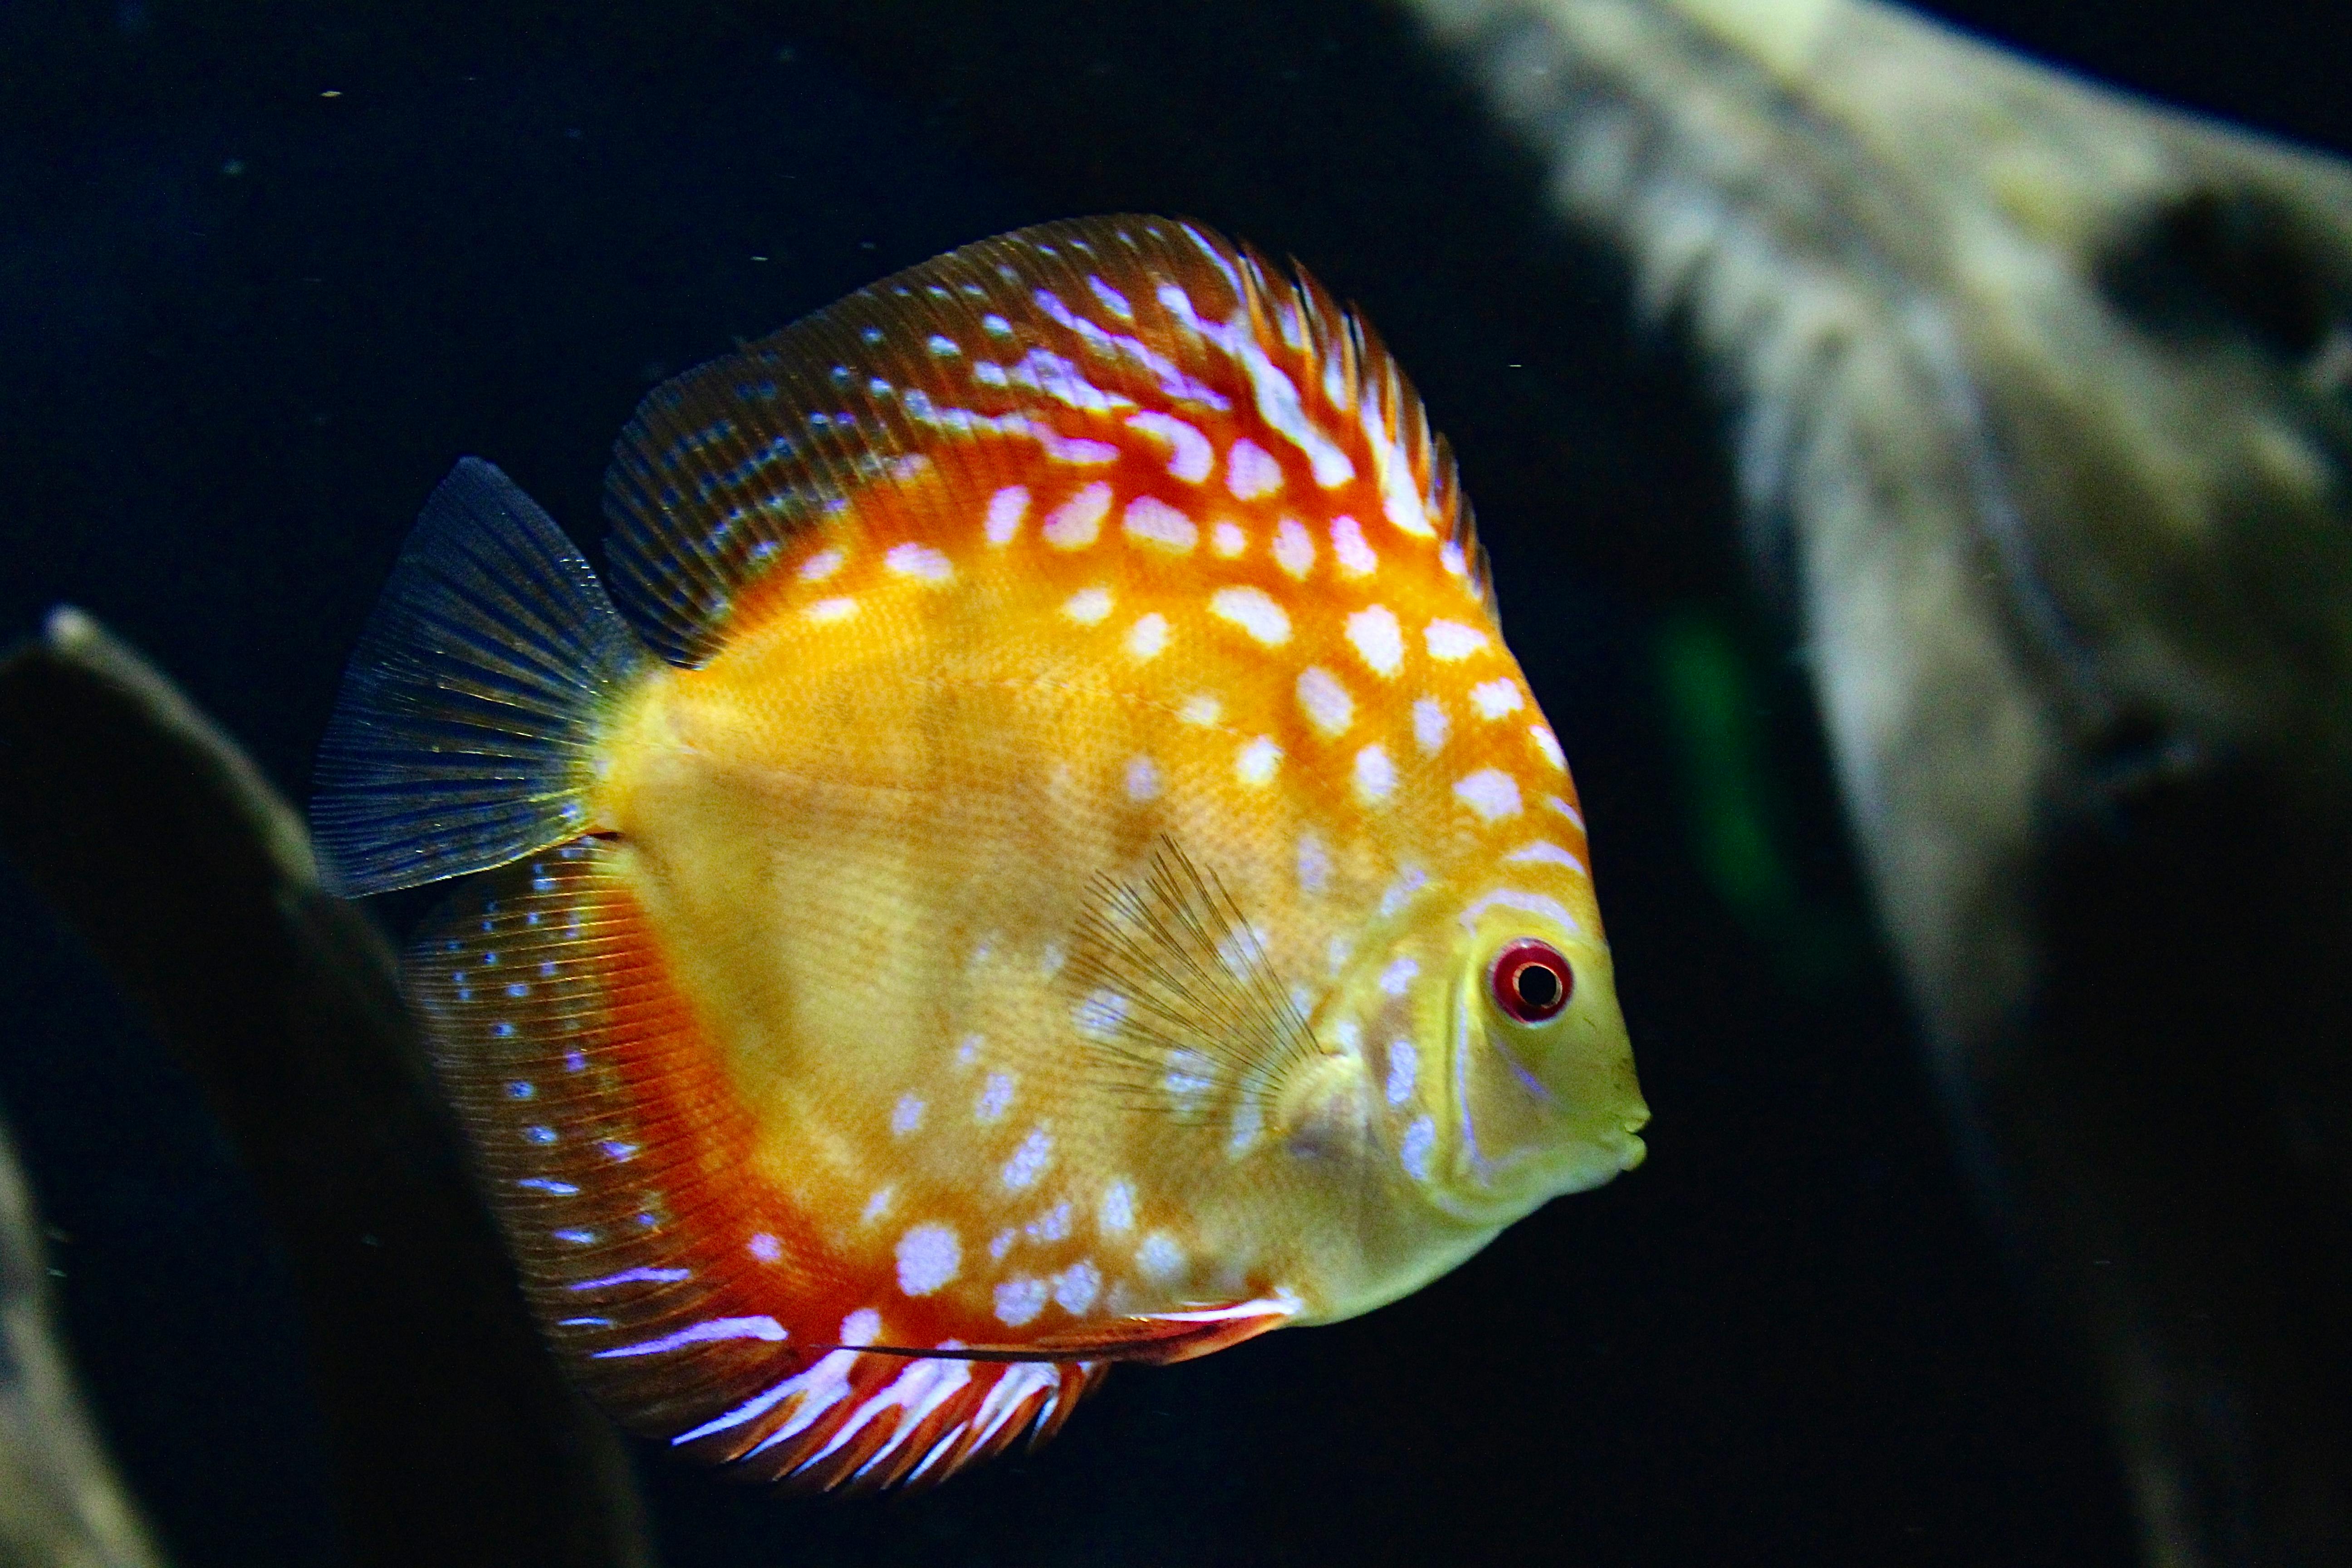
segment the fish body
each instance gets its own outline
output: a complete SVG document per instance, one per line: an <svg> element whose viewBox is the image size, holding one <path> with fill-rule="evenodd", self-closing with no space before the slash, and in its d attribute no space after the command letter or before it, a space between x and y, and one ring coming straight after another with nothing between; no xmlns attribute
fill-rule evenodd
<svg viewBox="0 0 2352 1568"><path fill-rule="evenodd" d="M1318 289L1189 225L1123 217L1045 226L954 251L656 391L619 444L608 486L618 611L548 519L488 464L462 463L429 505L353 667L322 757L316 823L331 871L353 893L488 870L416 942L406 975L549 1337L593 1394L631 1426L750 1472L821 1487L936 1480L1022 1433L1051 1430L1110 1361L1179 1361L1274 1327L1354 1315L1418 1288L1552 1194L1595 1185L1640 1160L1643 1121L1566 763L1506 647L1449 458L1378 342Z"/></svg>

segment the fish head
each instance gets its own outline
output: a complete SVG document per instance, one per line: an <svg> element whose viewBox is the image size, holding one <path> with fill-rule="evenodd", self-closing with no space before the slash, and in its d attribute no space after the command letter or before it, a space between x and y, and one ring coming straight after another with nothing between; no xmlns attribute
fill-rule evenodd
<svg viewBox="0 0 2352 1568"><path fill-rule="evenodd" d="M1501 889L1457 900L1431 900L1418 927L1372 963L1391 992L1369 1032L1368 1066L1376 1071L1398 1163L1428 1204L1454 1220L1482 1227L1505 1226L1552 1197L1597 1186L1640 1163L1647 1152L1639 1133L1648 1120L1616 994L1610 951L1589 913L1582 920L1551 894Z"/></svg>

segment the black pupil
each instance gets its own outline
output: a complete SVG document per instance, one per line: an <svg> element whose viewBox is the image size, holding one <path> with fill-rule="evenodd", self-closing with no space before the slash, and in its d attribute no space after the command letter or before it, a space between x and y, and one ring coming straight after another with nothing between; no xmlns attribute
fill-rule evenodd
<svg viewBox="0 0 2352 1568"><path fill-rule="evenodd" d="M1541 1009L1551 1005L1558 1001L1561 994L1560 978L1554 970L1539 963L1531 963L1521 967L1514 979L1514 987L1520 1001L1532 1008Z"/></svg>

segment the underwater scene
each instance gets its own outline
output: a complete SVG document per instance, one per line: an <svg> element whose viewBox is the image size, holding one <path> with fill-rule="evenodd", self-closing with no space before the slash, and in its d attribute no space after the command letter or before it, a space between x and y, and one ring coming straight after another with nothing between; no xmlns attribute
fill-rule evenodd
<svg viewBox="0 0 2352 1568"><path fill-rule="evenodd" d="M0 1564L41 1568L393 1565L2052 1564L2209 1568L2352 1557L2352 18L2315 8L1796 0L875 0L598 6L32 1L0 5Z"/></svg>

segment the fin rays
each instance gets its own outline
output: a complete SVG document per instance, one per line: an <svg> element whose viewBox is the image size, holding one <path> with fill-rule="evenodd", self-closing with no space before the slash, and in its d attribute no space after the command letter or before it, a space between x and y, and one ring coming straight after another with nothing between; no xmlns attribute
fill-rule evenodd
<svg viewBox="0 0 2352 1568"><path fill-rule="evenodd" d="M757 586L780 552L823 530L865 491L947 478L950 493L976 505L987 472L1051 468L1057 449L1129 441L1122 421L1138 410L1199 420L1268 419L1265 387L1303 441L1344 447L1365 479L1350 504L1449 551L1448 564L1486 602L1486 585L1447 447L1433 437L1418 398L1372 331L1318 287L1192 225L1139 216L1053 223L978 242L871 285L795 324L656 388L616 444L605 493L615 597L642 637L673 663L698 666L715 653L739 597ZM987 451L990 441L1021 447L1009 465Z"/></svg>
<svg viewBox="0 0 2352 1568"><path fill-rule="evenodd" d="M1269 963L1258 936L1215 874L1197 867L1172 837L1160 838L1140 883L1098 877L1066 972L1075 990L1108 992L1126 1003L1116 1026L1085 1037L1099 1085L1141 1109L1164 1109L1171 1101L1171 1075L1190 1075L1202 1091L1270 1102L1291 1069L1314 1059L1320 1050Z"/></svg>
<svg viewBox="0 0 2352 1568"><path fill-rule="evenodd" d="M384 891L497 866L580 834L595 732L614 699L644 666L645 658L584 562L550 519L493 466L470 458L458 463L428 500L350 663L316 765L311 820L326 881L347 897Z"/></svg>

